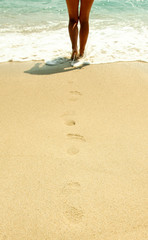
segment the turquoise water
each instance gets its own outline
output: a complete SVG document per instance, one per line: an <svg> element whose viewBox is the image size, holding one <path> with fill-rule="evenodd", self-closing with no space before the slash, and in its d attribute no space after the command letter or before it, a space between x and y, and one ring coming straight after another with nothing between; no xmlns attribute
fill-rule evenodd
<svg viewBox="0 0 148 240"><path fill-rule="evenodd" d="M67 30L68 18L66 3L64 0L14 0L0 0L0 62L7 61L18 61L49 59L53 59L59 57L69 57L71 50L71 46ZM133 60L139 60L148 61L148 0L95 0L90 15L90 33L86 49L86 58L90 60L93 63Z"/></svg>

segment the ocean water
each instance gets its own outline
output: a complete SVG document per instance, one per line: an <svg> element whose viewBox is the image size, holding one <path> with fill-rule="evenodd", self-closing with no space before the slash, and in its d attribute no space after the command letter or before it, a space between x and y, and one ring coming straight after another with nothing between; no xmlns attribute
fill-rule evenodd
<svg viewBox="0 0 148 240"><path fill-rule="evenodd" d="M68 32L68 14L65 0L0 0L0 62L15 61L42 60L53 60L65 58L69 58L71 54L71 45ZM92 63L100 63L120 61L128 61L139 60L148 62L148 0L95 0L90 15L90 31L88 41L86 46L85 59L90 61Z"/></svg>

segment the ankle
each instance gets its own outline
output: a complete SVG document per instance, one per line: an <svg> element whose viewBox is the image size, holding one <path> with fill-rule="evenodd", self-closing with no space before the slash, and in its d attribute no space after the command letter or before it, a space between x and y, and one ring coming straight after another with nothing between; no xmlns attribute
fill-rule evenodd
<svg viewBox="0 0 148 240"><path fill-rule="evenodd" d="M80 51L79 56L79 57L83 57L84 55L84 51Z"/></svg>
<svg viewBox="0 0 148 240"><path fill-rule="evenodd" d="M74 49L72 50L71 59L74 60L78 59L78 53L77 49Z"/></svg>

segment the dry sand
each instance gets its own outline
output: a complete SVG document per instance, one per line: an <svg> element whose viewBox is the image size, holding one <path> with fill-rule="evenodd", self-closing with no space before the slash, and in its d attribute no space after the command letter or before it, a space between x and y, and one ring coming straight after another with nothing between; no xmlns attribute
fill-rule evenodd
<svg viewBox="0 0 148 240"><path fill-rule="evenodd" d="M87 66L80 69L74 69L69 67L68 63L57 67L47 67L42 63L29 62L25 63L0 63L0 240L127 240L148 240L148 234L148 109L148 64L140 62L104 64Z"/></svg>

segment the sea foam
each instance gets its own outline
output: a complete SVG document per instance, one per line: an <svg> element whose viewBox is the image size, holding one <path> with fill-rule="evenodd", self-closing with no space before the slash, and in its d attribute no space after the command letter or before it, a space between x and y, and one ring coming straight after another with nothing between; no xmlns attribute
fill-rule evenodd
<svg viewBox="0 0 148 240"><path fill-rule="evenodd" d="M0 25L0 62L15 61L43 60L60 64L59 59L66 59L71 57L71 45L68 30L68 16L66 8L66 3L61 0L45 0L44 2L29 0L25 3L20 0L16 0L12 1L8 0L6 6L4 5L3 0L0 3L1 8L0 9L1 18ZM148 62L148 12L148 3L144 0L143 1L129 0L120 2L116 0L95 0L90 17L90 31L85 53L84 61L92 63L102 63L120 61L130 61L139 60Z"/></svg>

